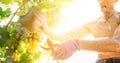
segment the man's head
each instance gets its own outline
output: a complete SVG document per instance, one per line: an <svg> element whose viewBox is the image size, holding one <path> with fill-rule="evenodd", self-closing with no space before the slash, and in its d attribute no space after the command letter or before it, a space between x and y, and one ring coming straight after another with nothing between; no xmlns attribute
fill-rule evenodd
<svg viewBox="0 0 120 63"><path fill-rule="evenodd" d="M98 0L98 1L100 5L102 13L103 12L109 12L113 10L114 10L114 4L119 0Z"/></svg>
<svg viewBox="0 0 120 63"><path fill-rule="evenodd" d="M114 10L114 4L119 0L98 0L99 4L100 4L101 10L104 14L106 16L104 16L107 20L109 17L110 16L111 16Z"/></svg>

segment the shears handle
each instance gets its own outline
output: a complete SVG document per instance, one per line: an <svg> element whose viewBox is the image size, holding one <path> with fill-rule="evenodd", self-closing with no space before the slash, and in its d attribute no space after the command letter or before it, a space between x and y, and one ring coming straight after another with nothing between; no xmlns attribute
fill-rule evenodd
<svg viewBox="0 0 120 63"><path fill-rule="evenodd" d="M50 39L47 39L47 43L49 47L45 47L40 45L40 47L44 49L45 50L49 50L53 51L57 46L59 44L53 44ZM60 61L58 60L55 61L58 63L60 63Z"/></svg>
<svg viewBox="0 0 120 63"><path fill-rule="evenodd" d="M39 46L45 50L54 50L57 46L59 44L53 44L50 39L47 39L47 45L50 47L45 47L41 45Z"/></svg>

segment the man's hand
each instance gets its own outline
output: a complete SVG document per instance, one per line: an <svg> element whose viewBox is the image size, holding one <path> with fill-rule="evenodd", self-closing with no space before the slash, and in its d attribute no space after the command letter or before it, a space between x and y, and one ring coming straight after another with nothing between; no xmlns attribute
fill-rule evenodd
<svg viewBox="0 0 120 63"><path fill-rule="evenodd" d="M63 60L69 58L71 55L72 57L72 55L75 51L80 50L79 39L70 39L72 40L67 40L65 41L61 44L54 50L53 50L52 54L54 58L55 59L59 59Z"/></svg>
<svg viewBox="0 0 120 63"><path fill-rule="evenodd" d="M38 30L40 26L39 25L36 19L36 17L33 10L35 9L31 8L30 8L26 14L20 17L17 23L16 30L17 32L23 36L26 36L29 32L33 32Z"/></svg>

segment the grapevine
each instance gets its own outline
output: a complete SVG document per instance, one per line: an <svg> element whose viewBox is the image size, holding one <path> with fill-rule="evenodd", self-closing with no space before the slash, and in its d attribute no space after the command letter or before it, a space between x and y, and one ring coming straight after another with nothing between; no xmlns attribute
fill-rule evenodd
<svg viewBox="0 0 120 63"><path fill-rule="evenodd" d="M4 21L6 19L10 18L10 19L6 25L0 25L0 63L50 63L50 62L54 63L58 62L62 63L64 62L60 61L53 60L51 56L50 55L51 51L50 50L46 50L40 47L41 43L42 45L43 46L48 46L46 38L47 36L41 31L40 26L42 26L40 22L37 21L35 16L33 16L35 12L44 13L46 13L48 16L47 22L49 26L51 26L57 22L59 21L57 20L60 16L59 12L62 8L62 4L63 2L65 3L72 2L72 0L1 0L0 3L0 5L3 4L6 6L4 11L2 7L0 7L0 22ZM18 5L18 7L15 12L12 12L12 9L10 7L13 3L17 3ZM20 18L16 21L13 21L14 16L18 16ZM34 10L30 11L28 11L32 8ZM24 26L27 24L29 26ZM32 29L27 28L29 27L32 28ZM32 24L28 23L31 22L32 22ZM34 28L38 27L36 28L38 29L34 29ZM12 18L11 16L12 14ZM37 26L35 26L36 24Z"/></svg>

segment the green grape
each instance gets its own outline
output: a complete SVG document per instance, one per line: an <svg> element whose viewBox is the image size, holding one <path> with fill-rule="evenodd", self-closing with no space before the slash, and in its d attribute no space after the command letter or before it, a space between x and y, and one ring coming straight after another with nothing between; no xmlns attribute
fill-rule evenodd
<svg viewBox="0 0 120 63"><path fill-rule="evenodd" d="M11 57L12 61L18 61L16 62L20 61L20 54L16 53L18 52L13 52Z"/></svg>
<svg viewBox="0 0 120 63"><path fill-rule="evenodd" d="M0 52L0 58L4 57L3 56L3 53Z"/></svg>
<svg viewBox="0 0 120 63"><path fill-rule="evenodd" d="M1 49L0 47L0 59L3 58L6 52L6 48L2 47Z"/></svg>
<svg viewBox="0 0 120 63"><path fill-rule="evenodd" d="M26 53L26 43L24 41L20 41L18 47L17 48L18 52L22 53L20 54Z"/></svg>
<svg viewBox="0 0 120 63"><path fill-rule="evenodd" d="M20 35L16 33L15 36L15 38L19 38L20 36Z"/></svg>
<svg viewBox="0 0 120 63"><path fill-rule="evenodd" d="M5 61L1 61L1 63L13 63L12 59L10 57L6 57L6 60Z"/></svg>

